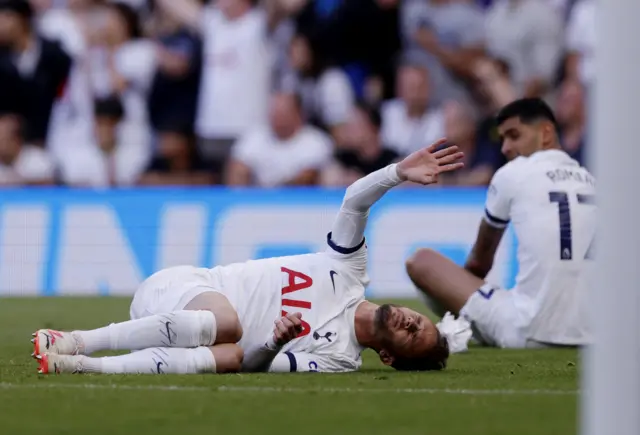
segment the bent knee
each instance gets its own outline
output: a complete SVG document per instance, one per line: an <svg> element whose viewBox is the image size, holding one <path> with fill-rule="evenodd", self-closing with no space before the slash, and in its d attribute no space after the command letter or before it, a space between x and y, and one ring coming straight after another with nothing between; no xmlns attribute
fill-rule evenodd
<svg viewBox="0 0 640 435"><path fill-rule="evenodd" d="M231 311L227 311L223 313L219 313L216 317L217 323L217 334L216 343L237 343L242 339L243 333L243 329L239 318L235 310Z"/></svg>
<svg viewBox="0 0 640 435"><path fill-rule="evenodd" d="M416 274L429 268L434 259L440 256L438 252L432 249L428 248L420 248L413 254L407 259L405 263L406 269L410 276L414 276Z"/></svg>
<svg viewBox="0 0 640 435"><path fill-rule="evenodd" d="M236 344L221 344L209 348L213 354L216 362L216 373L235 373L241 371L244 355L242 348Z"/></svg>

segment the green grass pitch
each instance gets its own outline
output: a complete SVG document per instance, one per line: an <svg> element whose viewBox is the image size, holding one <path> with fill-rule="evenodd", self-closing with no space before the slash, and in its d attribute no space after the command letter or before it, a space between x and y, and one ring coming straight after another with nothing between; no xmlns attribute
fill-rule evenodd
<svg viewBox="0 0 640 435"><path fill-rule="evenodd" d="M0 433L15 435L105 435L152 434L157 435L274 434L299 433L305 435L363 434L422 435L564 435L576 433L577 421L578 381L577 352L569 350L511 351L475 348L466 354L452 356L447 370L436 373L398 373L382 367L373 353L367 352L363 369L360 373L332 375L318 374L257 374L165 376L142 375L136 376L100 375L41 376L36 374L36 364L31 358L30 334L37 328L75 329L92 328L127 319L129 300L121 298L56 298L12 299L0 299Z"/></svg>

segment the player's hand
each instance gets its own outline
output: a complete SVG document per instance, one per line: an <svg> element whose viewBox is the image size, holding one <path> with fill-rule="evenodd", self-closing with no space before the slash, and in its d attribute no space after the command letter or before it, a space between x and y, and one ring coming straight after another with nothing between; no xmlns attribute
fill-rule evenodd
<svg viewBox="0 0 640 435"><path fill-rule="evenodd" d="M283 346L297 337L303 330L301 319L302 319L302 313L291 313L275 321L274 336L274 341L277 346Z"/></svg>
<svg viewBox="0 0 640 435"><path fill-rule="evenodd" d="M450 146L439 150L437 149L446 143L448 139L444 138L437 141L431 145L413 153L408 156L398 164L396 168L399 177L404 181L409 181L426 185L437 183L439 174L456 170L465 166L460 160L464 157L464 153L460 152L457 146Z"/></svg>

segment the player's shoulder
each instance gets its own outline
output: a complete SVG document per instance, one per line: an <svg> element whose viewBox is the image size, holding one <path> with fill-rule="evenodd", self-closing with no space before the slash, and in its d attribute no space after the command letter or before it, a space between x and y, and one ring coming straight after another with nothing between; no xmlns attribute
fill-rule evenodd
<svg viewBox="0 0 640 435"><path fill-rule="evenodd" d="M523 171L527 164L527 158L519 156L505 164L496 171L492 178L491 185L497 185L495 184L501 185L507 183L511 183L517 181L522 177Z"/></svg>

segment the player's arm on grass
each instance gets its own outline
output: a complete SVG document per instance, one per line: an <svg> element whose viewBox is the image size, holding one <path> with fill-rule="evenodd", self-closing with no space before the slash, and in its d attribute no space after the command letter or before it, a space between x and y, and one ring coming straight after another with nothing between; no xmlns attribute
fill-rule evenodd
<svg viewBox="0 0 640 435"><path fill-rule="evenodd" d="M297 337L302 331L301 313L293 313L283 317L276 321L273 334L264 345L249 349L245 353L241 369L242 372L336 372L354 371L356 367L348 362L340 359L300 352L281 352L285 345Z"/></svg>
<svg viewBox="0 0 640 435"><path fill-rule="evenodd" d="M355 253L364 245L364 233L370 209L384 194L392 188L406 181L427 185L437 182L438 174L459 169L464 165L458 161L463 157L463 153L459 152L457 147L452 146L437 150L446 144L446 139L441 139L431 145L413 153L398 163L389 165L358 180L347 188L340 210L334 222L328 241L331 250L338 253L347 255ZM364 268L364 264L357 265Z"/></svg>
<svg viewBox="0 0 640 435"><path fill-rule="evenodd" d="M488 190L483 219L480 224L476 241L466 261L465 268L475 276L484 279L491 269L497 249L510 219L514 180L509 176L510 166L505 166L494 175Z"/></svg>

